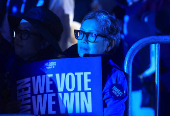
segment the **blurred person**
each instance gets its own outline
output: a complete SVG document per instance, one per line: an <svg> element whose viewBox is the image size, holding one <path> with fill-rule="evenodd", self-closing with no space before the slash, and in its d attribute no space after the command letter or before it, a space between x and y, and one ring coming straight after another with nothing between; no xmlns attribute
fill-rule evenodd
<svg viewBox="0 0 170 116"><path fill-rule="evenodd" d="M5 10L2 10L5 16L3 17L2 21L2 25L1 34L3 35L3 39L4 37L8 42L13 43L13 39L12 35L10 31L10 27L8 21L8 14L11 14L23 16L26 12L28 12L29 9L36 6L42 6L46 8L48 8L48 6L49 2L46 0L2 0L1 2L5 1L7 2L2 4Z"/></svg>
<svg viewBox="0 0 170 116"><path fill-rule="evenodd" d="M74 16L73 20L79 22L80 24L85 15L91 11L92 11L91 6L91 4L93 0L74 0L75 2Z"/></svg>
<svg viewBox="0 0 170 116"><path fill-rule="evenodd" d="M153 94L152 89L154 88L151 86L152 80L152 73L154 72L155 68L153 64L154 60L152 56L151 59L152 57L151 63L149 56L154 55L154 52L149 52L151 47L151 51L155 50L154 49L153 45L149 46L148 44L147 46L143 48L138 52L134 58L133 62L132 81L132 109L133 115L137 115L137 116L141 115L145 115L144 113L148 114L148 111L150 115L154 115ZM126 6L126 14L124 17L124 25L123 32L124 30L125 41L127 45L126 48L125 46L127 52L131 46L136 42L142 38L155 35L155 33L153 30L153 26L149 25L144 22L145 21L149 20L146 18L142 18L149 12L157 11L165 7L169 6L170 1L166 0L127 0L128 6L127 8ZM142 80L140 79L144 75L148 77ZM153 22L153 20L149 22ZM138 100L135 98L139 98Z"/></svg>
<svg viewBox="0 0 170 116"><path fill-rule="evenodd" d="M125 0L93 0L93 2L91 4L92 11L100 10L104 10L110 13L110 14L114 14L117 18L118 20L119 18L119 22L121 21L122 23L123 19L123 18L125 14L125 8L123 7L125 7L124 3L125 5Z"/></svg>
<svg viewBox="0 0 170 116"><path fill-rule="evenodd" d="M49 5L49 9L53 12L61 19L63 26L64 30L62 34L61 38L59 42L59 44L62 50L63 51L70 47L72 45L72 41L73 41L71 37L71 26L74 25L73 20L74 16L74 12L75 4L74 0L50 0Z"/></svg>
<svg viewBox="0 0 170 116"><path fill-rule="evenodd" d="M93 0L92 4L91 5L93 11L100 10L102 9L107 11L107 12L111 13L114 7L116 7L117 4L116 4L115 0Z"/></svg>
<svg viewBox="0 0 170 116"><path fill-rule="evenodd" d="M123 19L123 18L125 14L125 9L126 1L124 0L93 0L93 2L91 4L92 11L101 10L105 10L110 13L115 15L119 21L121 21L122 23Z"/></svg>
<svg viewBox="0 0 170 116"><path fill-rule="evenodd" d="M160 77L159 75L160 80L160 84L159 105L159 115L162 116L169 116L170 114L170 96L170 84L169 86L170 78L169 79L170 71L170 52L169 54L170 45L168 44L161 44L160 47ZM170 35L170 8L168 7L166 8L164 8L156 12L155 19L155 35Z"/></svg>
<svg viewBox="0 0 170 116"><path fill-rule="evenodd" d="M17 66L21 65L25 63L33 62L43 60L45 60L63 58L62 52L58 44L59 39L60 40L62 32L63 32L63 27L59 17L49 10L45 8L41 7L34 7L29 10L25 15L21 17L16 15L8 15L9 24L14 33L14 43L13 45L9 44L8 46L4 46L3 44L8 42L1 36L3 43L1 43L1 49L9 49L9 51L4 50L6 51L1 50L0 55L1 55L0 60L0 69L1 69L0 73L1 77L0 92L0 105L1 111L0 113L16 113L19 111L20 107L20 102L18 101L11 101L10 90L10 82L9 84L10 76L10 71ZM9 47L10 45L10 49L5 47Z"/></svg>
<svg viewBox="0 0 170 116"><path fill-rule="evenodd" d="M170 1L168 0L126 0L128 5L128 6L125 7L126 11L126 13L124 17L124 35L129 39L125 39L128 41L129 46L131 46L137 41L140 39L145 37L149 35L153 35L153 32L148 28L152 28L147 25L141 20L145 14L145 13L153 11L157 11L165 7L169 7L170 5ZM145 33L147 34L143 34L143 32ZM139 26L136 26L137 25Z"/></svg>
<svg viewBox="0 0 170 116"><path fill-rule="evenodd" d="M71 22L73 22L74 12L74 0L38 0L8 0L6 4L7 9L4 21L2 18L3 23L2 26L2 34L5 39L10 42L13 42L13 39L11 34L10 33L10 29L7 18L8 14L20 15L22 16L31 8L37 6L42 6L42 7L50 9L53 12L59 17L62 22L64 30L62 34L61 40L60 38L59 44L62 50L63 51L69 47L71 46L73 40L71 38L71 25L75 24ZM5 13L4 11L3 13Z"/></svg>
<svg viewBox="0 0 170 116"><path fill-rule="evenodd" d="M135 56L133 60L132 67L132 116L142 116L148 114L151 116L154 116L154 110L151 105L148 99L150 99L150 94L146 88L151 82L151 74L150 76L149 74L150 78L148 78L147 83L142 82L138 77L138 75L145 71L145 70L149 68L149 64L148 66L150 60L149 57L149 50L150 46L148 45L147 45L138 52ZM125 55L134 43L141 39L145 37L151 36L152 34L149 26L147 25L142 21L141 20L142 15L139 15L140 10L143 6L146 1L144 0L125 0L127 1L127 5L125 8L126 12L124 18L123 30L124 36L124 47Z"/></svg>
<svg viewBox="0 0 170 116"><path fill-rule="evenodd" d="M75 37L78 41L77 45L78 46L74 45L70 48L76 48L77 50L77 55L80 57L90 57L101 56L102 58L102 72L103 94L103 98L104 116L122 116L124 115L125 105L125 100L126 102L128 96L127 93L127 82L123 71L121 71L119 67L113 62L112 58L118 56L114 56L114 51L119 44L120 40L120 31L119 27L118 22L114 15L110 15L107 11L102 10L98 10L98 11L91 12L86 15L82 21L81 25L80 30L75 30ZM109 92L113 85L116 85L121 86L117 88L122 92L122 96L116 98L113 94L112 96L112 92ZM68 56L69 54L72 58L75 53L68 49L68 51L63 52Z"/></svg>
<svg viewBox="0 0 170 116"><path fill-rule="evenodd" d="M159 67L160 65L159 75L160 73L159 77L160 81L159 82L159 115L162 116L169 116L170 114L169 107L170 109L170 99L169 101L170 93L170 87L169 83L170 81L169 77L170 73L170 55L168 50L170 49L170 45L168 44L160 44L160 60ZM145 23L149 25L154 34L152 35L155 36L168 35L169 37L170 33L169 29L170 27L170 11L169 7L164 7L166 8L162 8L161 10L149 12L146 15L145 13L144 19L148 19L144 21L146 22ZM148 69L140 75L141 80L144 80L148 78ZM153 80L152 87L153 85L153 90L155 90L154 87L155 83L154 82L155 79L154 78L155 75L152 73L155 73L155 70L151 71L151 73L153 76ZM150 67L154 67L154 64L152 63L156 56L154 55L153 54L151 61L151 65ZM153 53L155 53L155 47L153 50ZM150 69L151 70L152 68Z"/></svg>

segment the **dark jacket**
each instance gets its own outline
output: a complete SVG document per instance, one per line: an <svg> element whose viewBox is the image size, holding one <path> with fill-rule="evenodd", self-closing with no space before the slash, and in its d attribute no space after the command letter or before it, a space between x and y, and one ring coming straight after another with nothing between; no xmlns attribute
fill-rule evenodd
<svg viewBox="0 0 170 116"><path fill-rule="evenodd" d="M103 61L102 66L103 76L102 74L103 78L104 79L102 79L104 83L103 84L103 94L104 98L103 96L104 104L104 116L122 116L124 115L125 107L125 101L126 101L128 96L127 92L128 92L127 80L126 80L124 72L120 70L118 66L110 59L106 61ZM124 92L125 90L124 97L122 99L116 100L109 94L109 91L110 87L114 84L121 84L119 85L123 86Z"/></svg>
<svg viewBox="0 0 170 116"><path fill-rule="evenodd" d="M128 91L127 80L126 80L124 72L113 62L112 57L113 54L107 54L97 55L93 55L85 54L84 57L90 57L101 56L102 60L102 78L103 96L103 102L104 112L104 116L122 116L124 115L125 107L125 101L127 100L128 96ZM123 98L122 98L118 100L114 99L114 98L109 92L110 89L113 84L118 84L122 86L125 92ZM77 48L76 44L75 46L74 44L71 48L67 49L64 53L67 57L72 57L70 58L77 57L78 57Z"/></svg>
<svg viewBox="0 0 170 116"><path fill-rule="evenodd" d="M3 38L1 34L0 35L0 75L1 79L0 84L0 114L3 113L8 113L5 110L6 107L5 107L8 102L11 101L10 88L10 72L15 68L20 65L27 63L38 61L44 60L55 59L62 58L65 56L63 55L58 53L52 45L47 47L45 50L41 50L36 56L26 61L22 60L19 56L16 55L14 51L14 47L8 41ZM17 112L13 112L11 113L15 113Z"/></svg>

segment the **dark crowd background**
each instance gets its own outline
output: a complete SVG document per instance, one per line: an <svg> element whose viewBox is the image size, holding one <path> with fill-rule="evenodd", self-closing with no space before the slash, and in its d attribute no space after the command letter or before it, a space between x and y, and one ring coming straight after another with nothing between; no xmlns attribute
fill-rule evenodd
<svg viewBox="0 0 170 116"><path fill-rule="evenodd" d="M105 10L114 15L119 19L119 23L121 28L121 41L119 47L115 51L115 57L114 61L119 67L123 68L124 59L128 51L133 44L139 40L145 37L151 36L166 35L170 35L170 0L0 0L0 26L1 34L7 41L12 42L13 40L11 36L11 33L7 19L7 14L15 14L22 15L26 12L31 8L35 6L43 6L50 9L60 17L64 26L64 33L59 43L63 51L67 49L72 45L78 43L74 36L73 29L79 29L81 22L83 18L87 13L101 9ZM152 66L150 59L152 52L149 51L153 48L149 45L140 50L137 54L134 59L133 64L132 94L132 104L133 116L138 116L147 114L154 115L155 96L154 95L154 76L155 68L151 72L147 71ZM170 111L167 109L170 109L170 86L169 84L170 80L169 76L170 72L170 52L169 54L170 44L161 45L160 58L160 107L160 116L170 116Z"/></svg>

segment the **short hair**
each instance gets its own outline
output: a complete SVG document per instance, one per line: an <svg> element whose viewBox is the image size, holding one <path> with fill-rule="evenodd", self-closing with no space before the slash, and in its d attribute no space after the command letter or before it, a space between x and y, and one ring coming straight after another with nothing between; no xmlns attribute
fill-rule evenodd
<svg viewBox="0 0 170 116"><path fill-rule="evenodd" d="M118 19L116 19L115 15L112 15L107 12L108 11L102 10L96 10L98 11L94 11L87 14L83 19L81 23L81 24L86 20L90 19L94 19L96 20L98 24L101 29L102 33L107 36L109 40L115 40L115 46L118 46L120 41L120 29L118 21Z"/></svg>

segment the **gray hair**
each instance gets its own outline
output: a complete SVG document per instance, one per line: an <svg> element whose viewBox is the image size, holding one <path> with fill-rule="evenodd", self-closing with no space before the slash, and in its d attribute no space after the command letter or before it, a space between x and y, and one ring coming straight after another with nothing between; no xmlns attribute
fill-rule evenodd
<svg viewBox="0 0 170 116"><path fill-rule="evenodd" d="M87 14L82 21L82 23L86 20L91 19L95 19L97 22L102 33L107 36L109 40L114 40L115 44L115 46L118 46L120 42L120 28L118 22L118 18L117 20L115 16L110 14L106 11L102 10L97 10L99 11L94 11Z"/></svg>

